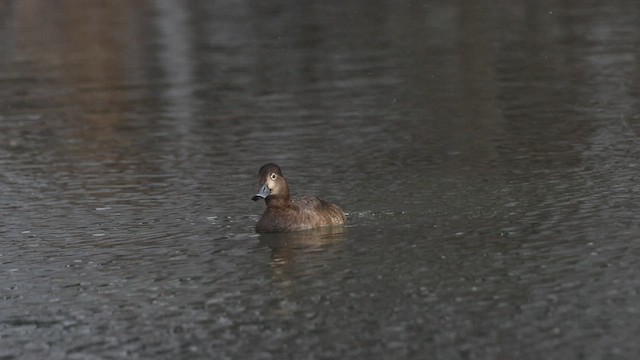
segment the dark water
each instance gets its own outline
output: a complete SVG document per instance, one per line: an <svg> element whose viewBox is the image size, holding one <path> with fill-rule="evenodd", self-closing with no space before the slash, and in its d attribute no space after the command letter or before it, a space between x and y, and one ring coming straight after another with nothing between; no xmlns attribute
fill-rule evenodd
<svg viewBox="0 0 640 360"><path fill-rule="evenodd" d="M0 359L284 359L637 359L640 352L640 251L639 241L640 142L640 6L635 2L498 1L477 3L437 1L330 1L326 2L246 1L0 1ZM347 209L350 223L346 229L260 237L252 229L265 205L252 202L258 167L269 160L281 164L295 194L316 194Z"/></svg>

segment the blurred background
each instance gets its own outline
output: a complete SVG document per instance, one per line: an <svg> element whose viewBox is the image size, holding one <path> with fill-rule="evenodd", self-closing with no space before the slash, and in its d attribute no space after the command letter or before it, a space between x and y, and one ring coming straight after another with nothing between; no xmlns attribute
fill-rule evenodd
<svg viewBox="0 0 640 360"><path fill-rule="evenodd" d="M633 1L385 1L112 1L0 1L0 359L220 358L267 359L273 358L588 359L634 359L640 351L634 335L640 332L638 214L640 4ZM265 206L249 200L257 188L257 171L266 161L280 164L294 195L317 195L342 207L350 215L347 228L266 237L252 230Z"/></svg>

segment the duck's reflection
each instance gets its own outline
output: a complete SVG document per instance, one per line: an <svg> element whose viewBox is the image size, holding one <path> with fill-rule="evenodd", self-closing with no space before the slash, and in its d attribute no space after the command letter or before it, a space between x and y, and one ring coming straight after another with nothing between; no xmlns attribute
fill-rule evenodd
<svg viewBox="0 0 640 360"><path fill-rule="evenodd" d="M278 280L289 281L299 276L307 275L314 272L314 269L322 268L326 266L327 256L331 257L343 242L346 234L346 228L343 226L330 226L310 230L285 233L276 233L260 234L259 239L260 243L272 248L271 259L274 280Z"/></svg>

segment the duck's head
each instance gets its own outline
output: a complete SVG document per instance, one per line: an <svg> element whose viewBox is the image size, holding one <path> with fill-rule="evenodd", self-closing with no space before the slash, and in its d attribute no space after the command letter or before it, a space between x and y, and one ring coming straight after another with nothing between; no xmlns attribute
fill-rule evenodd
<svg viewBox="0 0 640 360"><path fill-rule="evenodd" d="M289 197L289 191L288 186L279 166L273 163L269 163L262 166L259 171L259 178L258 182L259 186L259 192L252 197L252 200L256 201L260 199L265 199L265 200L277 198L287 200Z"/></svg>

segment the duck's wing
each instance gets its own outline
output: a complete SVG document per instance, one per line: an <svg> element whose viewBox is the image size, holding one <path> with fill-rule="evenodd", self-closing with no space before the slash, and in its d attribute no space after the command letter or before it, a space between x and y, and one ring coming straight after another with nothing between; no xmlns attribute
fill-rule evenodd
<svg viewBox="0 0 640 360"><path fill-rule="evenodd" d="M294 207L299 211L322 225L319 226L330 225L346 224L346 217L343 211L337 206L333 204L316 197L310 196L306 196L297 198L292 201Z"/></svg>

